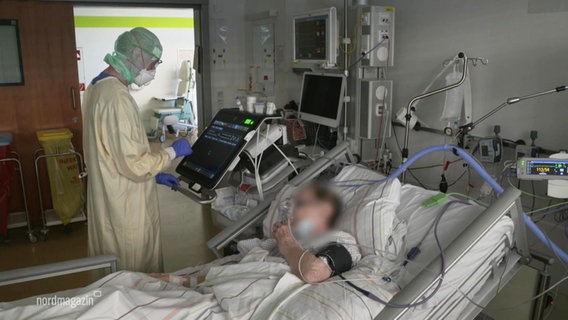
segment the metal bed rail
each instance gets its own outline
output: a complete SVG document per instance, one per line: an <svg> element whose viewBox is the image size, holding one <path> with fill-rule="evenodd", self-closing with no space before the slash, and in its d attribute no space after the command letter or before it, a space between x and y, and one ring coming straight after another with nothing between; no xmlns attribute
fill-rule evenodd
<svg viewBox="0 0 568 320"><path fill-rule="evenodd" d="M60 262L29 267L0 272L0 286L13 284L48 278L81 272L85 271L109 268L111 272L117 272L117 267L116 263L118 259L113 255L99 255L101 256L96 256Z"/></svg>
<svg viewBox="0 0 568 320"><path fill-rule="evenodd" d="M500 283L504 286L520 267L519 263L526 264L531 260L526 235L526 230L522 218L523 213L520 201L521 192L514 188L508 188L496 201L492 206L488 208L463 231L458 238L448 245L444 252L446 260L446 273L456 267L457 263L478 243L503 216L510 215L515 224L514 239L511 250L517 257L511 265L503 266L507 274L503 276ZM423 296L427 295L436 285L440 275L433 274L430 270L441 270L441 257L438 256L404 288L390 301L395 304L403 304L414 303L421 300ZM401 319L409 309L405 308L395 308L385 307L375 319ZM487 295L481 303L486 303L492 298ZM471 310L471 315L479 311Z"/></svg>
<svg viewBox="0 0 568 320"><path fill-rule="evenodd" d="M468 293L467 296L474 299L477 304L481 306L487 306L495 297L498 293L514 276L521 268L524 264L523 262L524 258L514 251L510 251L505 259L505 263L502 263L491 270L492 274L483 286L476 292ZM461 314L464 319L474 319L482 311L476 304L469 303ZM462 301L466 299L462 294Z"/></svg>
<svg viewBox="0 0 568 320"><path fill-rule="evenodd" d="M460 319L474 319L481 310L478 306L484 306L488 304L517 271L521 266L519 262L520 256L514 251L510 251L511 245L506 235L503 240L505 247L503 248L496 246L490 253L487 262L490 267L484 274L487 280L482 283L481 287L473 285L466 291L461 289L470 284L475 273L473 273L466 277L463 277L459 284L454 287L454 300L447 299L435 306L433 311L438 319L444 319L463 303L466 303L465 311L462 310ZM492 256L497 252L502 250L507 250L503 255L496 257ZM477 303L475 304L471 303L468 298ZM429 316L434 315L431 312Z"/></svg>

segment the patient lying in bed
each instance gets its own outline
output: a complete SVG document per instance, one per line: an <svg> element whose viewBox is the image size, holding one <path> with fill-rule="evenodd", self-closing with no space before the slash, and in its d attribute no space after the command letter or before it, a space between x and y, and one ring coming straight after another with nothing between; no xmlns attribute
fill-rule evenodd
<svg viewBox="0 0 568 320"><path fill-rule="evenodd" d="M362 296L337 277L324 281L336 274L357 282L358 286L388 302L399 290L396 280L384 281L384 275L399 269L401 264L390 260L385 256L371 254L369 248L382 248L389 245L383 232L369 233L376 224L370 224L364 209L372 208L376 214L384 217L376 220L390 228L389 205L398 205L398 198L387 195L389 191L396 191L396 187L380 188L374 193L340 190L343 207L335 195L319 185L311 185L299 189L288 184L280 191L263 222L264 239L249 239L238 242L239 254L218 259L204 265L188 267L171 274L149 276L144 273L121 271L109 275L85 287L56 293L58 298L90 298L94 304L78 305L74 308L64 305L39 305L35 297L9 303L0 303L0 319L36 318L41 319L79 318L83 319L114 318L129 319L156 318L205 320L218 319L362 319L376 316L384 306ZM352 179L353 171L359 168L351 165L341 172L337 179ZM322 282L317 285L306 285L306 282ZM367 252L362 259L360 252ZM370 172L365 170L365 178Z"/></svg>
<svg viewBox="0 0 568 320"><path fill-rule="evenodd" d="M305 282L312 283L322 282L333 276L340 274L349 270L360 260L361 256L354 237L348 233L332 230L333 226L342 208L341 202L338 196L320 184L314 183L302 189L294 196L281 202L279 208L280 221L274 224L272 230L273 238L262 239L248 239L239 242L237 246L241 255L246 255L256 251L267 252L267 260L285 263L290 267L292 273ZM185 287L192 287L202 282L205 278L206 274L188 277L182 280L166 274L151 274L151 276L167 281L182 282Z"/></svg>

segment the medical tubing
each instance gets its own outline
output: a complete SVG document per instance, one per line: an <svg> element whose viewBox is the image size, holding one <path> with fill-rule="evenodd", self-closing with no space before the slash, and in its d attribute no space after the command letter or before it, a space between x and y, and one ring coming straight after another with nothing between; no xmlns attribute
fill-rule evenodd
<svg viewBox="0 0 568 320"><path fill-rule="evenodd" d="M565 208L568 204L568 202L563 202L559 203L544 207L539 209L533 210L526 212L527 215L529 215L533 216L534 214L538 213L555 208L560 207L562 207L559 209Z"/></svg>
<svg viewBox="0 0 568 320"><path fill-rule="evenodd" d="M502 186L498 184L476 160L476 159L464 150L452 145L436 145L424 149L418 152L411 157L390 175L382 180L389 180L398 176L412 165L416 161L426 155L435 152L441 152L448 151L458 155L464 159L499 195L505 191ZM528 228L545 246L551 250L560 258L565 262L568 263L568 254L565 252L547 237L544 233L531 219L528 215L523 213L523 219Z"/></svg>
<svg viewBox="0 0 568 320"><path fill-rule="evenodd" d="M299 173L297 169L294 165L293 163L288 156L284 153L280 147L270 140L268 138L266 135L262 135L275 147L276 150L280 152L280 153L287 161L293 169L296 174L298 175Z"/></svg>
<svg viewBox="0 0 568 320"><path fill-rule="evenodd" d="M347 279L340 275L340 276L347 284L361 293L365 296L372 300L391 308L401 308L403 309L416 307L424 304L434 297L441 287L446 273L446 259L443 247L440 240L438 236L438 229L439 223L442 217L446 212L442 210L442 213L437 216L434 225L434 237L437 246L440 252L440 256L441 270L439 275L437 279L438 280L436 285L431 292L420 300L412 303L404 304L399 304L384 300L372 293L357 286Z"/></svg>
<svg viewBox="0 0 568 320"><path fill-rule="evenodd" d="M550 208L553 206L546 207L542 209L548 209L547 211L541 212L536 213L531 216L533 219L536 218L540 218L544 216L560 212L568 209L568 204L565 202L558 204L563 206L554 209Z"/></svg>

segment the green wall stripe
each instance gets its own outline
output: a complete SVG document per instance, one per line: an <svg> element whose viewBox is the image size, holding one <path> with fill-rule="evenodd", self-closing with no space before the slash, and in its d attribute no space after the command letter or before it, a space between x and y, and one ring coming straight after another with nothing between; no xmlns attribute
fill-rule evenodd
<svg viewBox="0 0 568 320"><path fill-rule="evenodd" d="M159 28L194 28L194 19L189 17L148 17L126 16L75 16L75 28L132 28L136 27Z"/></svg>

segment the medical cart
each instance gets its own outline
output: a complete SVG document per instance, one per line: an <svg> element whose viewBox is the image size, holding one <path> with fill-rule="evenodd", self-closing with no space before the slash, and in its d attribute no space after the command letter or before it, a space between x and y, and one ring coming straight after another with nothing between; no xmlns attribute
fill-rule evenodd
<svg viewBox="0 0 568 320"><path fill-rule="evenodd" d="M10 186L4 190L6 194L0 194L0 206L4 207L6 212L0 212L0 214L6 214L7 224L6 228L9 229L27 226L27 232L28 238L31 243L37 242L37 238L33 231L30 219L26 196L24 180L22 166L19 154L17 152L10 150L10 145L12 141L12 134L8 132L2 132L0 135L0 177L2 182L11 184L12 181L11 172L13 168L10 164L15 164L20 178L24 208L24 213L7 213L11 190ZM25 219L23 222L21 218L14 217L17 215L23 215Z"/></svg>

